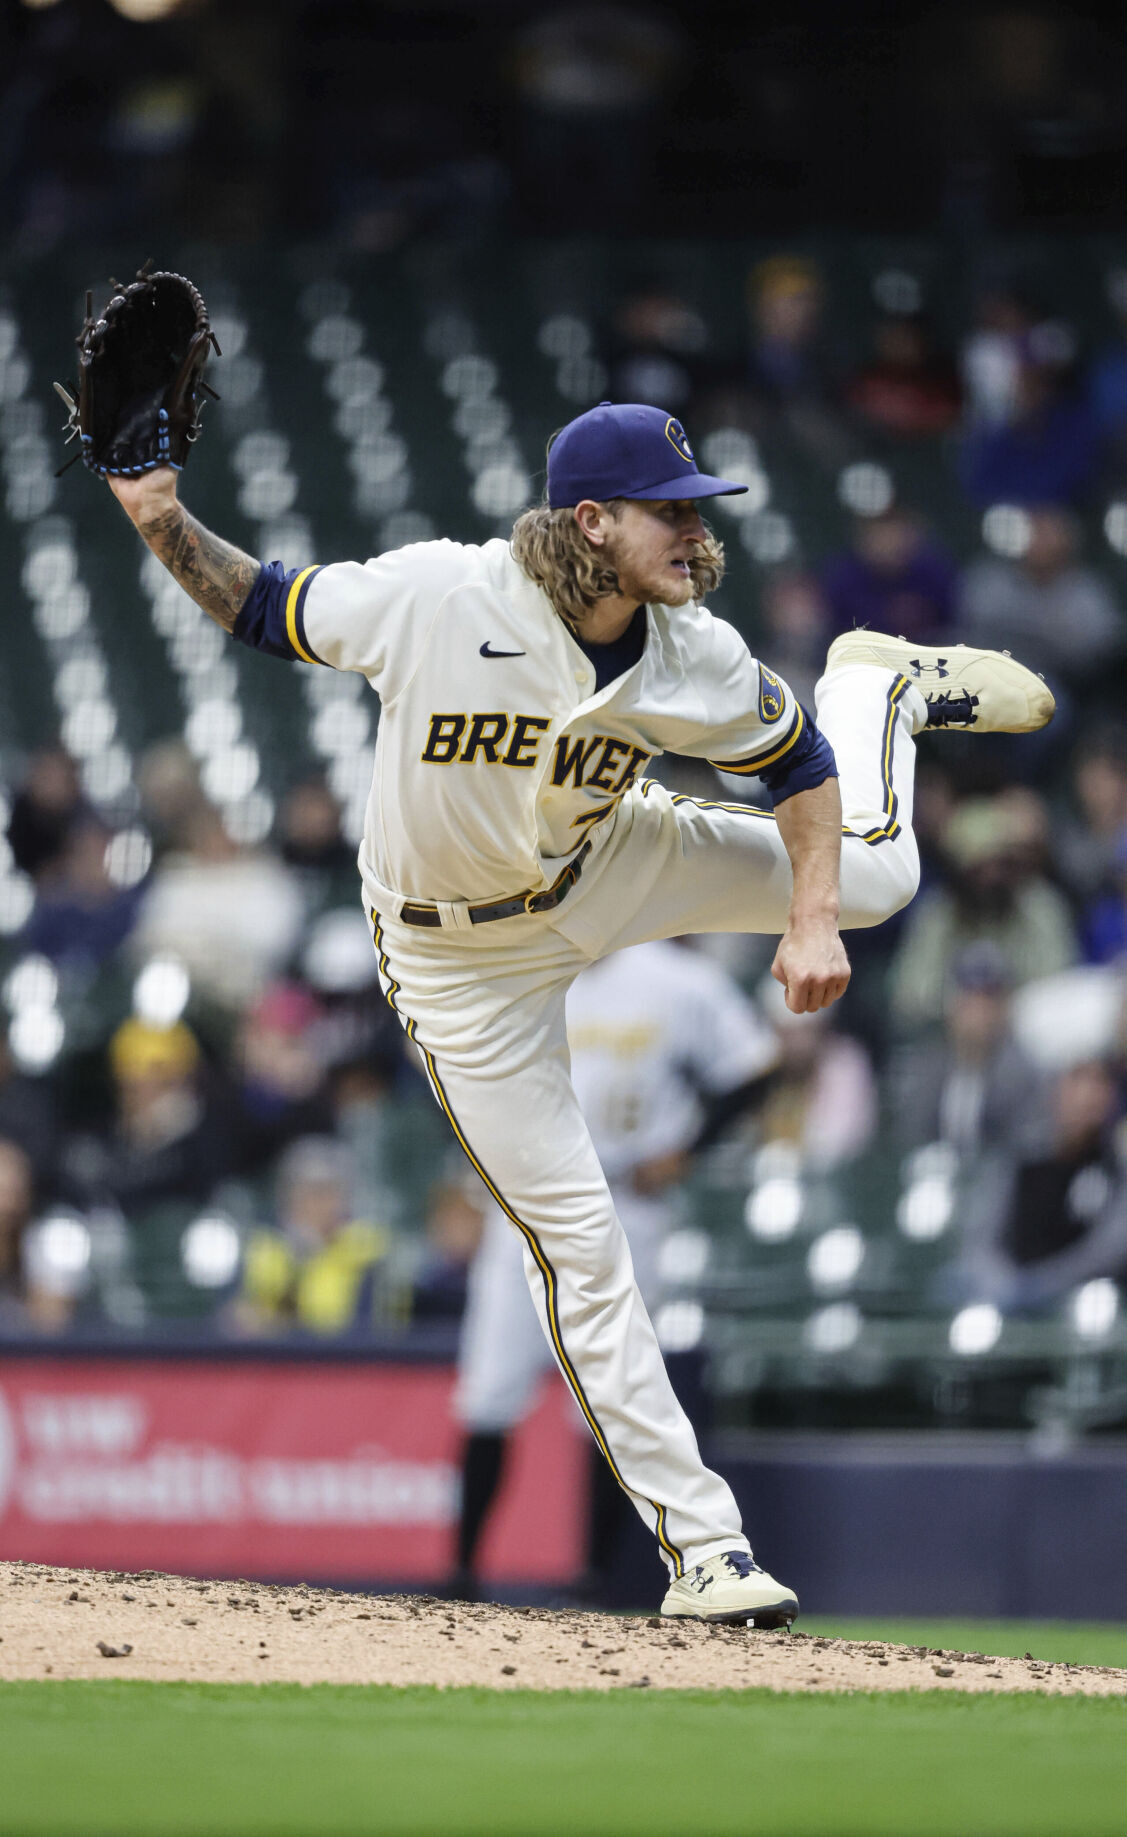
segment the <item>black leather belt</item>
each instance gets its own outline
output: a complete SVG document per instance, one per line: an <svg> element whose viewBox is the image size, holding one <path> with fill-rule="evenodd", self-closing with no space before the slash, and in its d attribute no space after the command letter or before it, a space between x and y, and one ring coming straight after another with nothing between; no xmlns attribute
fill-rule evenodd
<svg viewBox="0 0 1127 1837"><path fill-rule="evenodd" d="M580 877L584 863L592 848L589 839L550 887L540 892L529 891L494 902L469 906L469 917L473 925L504 919L524 913L536 914L551 910L558 906ZM439 907L428 903L406 902L400 911L399 918L404 923L418 927L441 928Z"/></svg>

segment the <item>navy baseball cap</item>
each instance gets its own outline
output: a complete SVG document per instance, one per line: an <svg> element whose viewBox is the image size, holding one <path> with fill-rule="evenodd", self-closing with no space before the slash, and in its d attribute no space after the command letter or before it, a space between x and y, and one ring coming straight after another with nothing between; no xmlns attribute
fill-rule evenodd
<svg viewBox="0 0 1127 1837"><path fill-rule="evenodd" d="M548 500L551 508L573 507L586 498L601 503L613 498L664 500L695 499L746 492L746 485L700 473L681 422L655 406L603 402L567 424L555 438L548 452Z"/></svg>

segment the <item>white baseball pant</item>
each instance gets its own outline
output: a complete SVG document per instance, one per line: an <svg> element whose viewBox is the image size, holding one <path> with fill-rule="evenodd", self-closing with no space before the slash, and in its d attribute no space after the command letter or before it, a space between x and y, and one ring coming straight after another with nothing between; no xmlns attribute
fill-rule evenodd
<svg viewBox="0 0 1127 1837"><path fill-rule="evenodd" d="M521 1422L533 1402L539 1381L554 1365L552 1350L530 1301L519 1238L499 1206L490 1203L483 1224L482 1241L470 1270L459 1348L459 1373L454 1405L459 1420L470 1433L501 1433ZM612 1189L612 1202L627 1235L635 1281L647 1310L653 1312L660 1293L658 1265L660 1246L667 1232L672 1208L667 1198L654 1199Z"/></svg>
<svg viewBox="0 0 1127 1837"><path fill-rule="evenodd" d="M423 1057L433 1090L469 1159L523 1242L525 1273L552 1352L611 1469L653 1531L673 1576L726 1550L749 1548L731 1489L701 1461L693 1431L671 1388L652 1325L635 1283L628 1245L570 1082L564 1004L568 984L588 960L648 939L714 930L782 934L792 889L790 864L773 816L746 806L680 797L649 781L627 793L578 884L557 910L454 930L421 930L373 913L381 984ZM817 690L818 722L836 752L845 824L841 867L841 928L878 924L909 901L918 886L918 857L911 826L915 726L927 718L922 696L906 680L869 666L849 666L824 677Z"/></svg>

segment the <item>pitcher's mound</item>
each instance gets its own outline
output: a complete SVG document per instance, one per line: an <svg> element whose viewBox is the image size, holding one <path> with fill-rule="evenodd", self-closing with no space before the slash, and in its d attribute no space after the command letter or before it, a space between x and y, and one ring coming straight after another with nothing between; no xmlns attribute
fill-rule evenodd
<svg viewBox="0 0 1127 1837"><path fill-rule="evenodd" d="M817 1690L890 1689L1031 1690L1127 1696L1127 1671L861 1642L646 1618L444 1602L427 1597L374 1597L305 1588L183 1579L152 1572L130 1574L64 1570L24 1563L0 1563L0 1679L135 1677L153 1680L471 1686L505 1689L652 1688Z"/></svg>

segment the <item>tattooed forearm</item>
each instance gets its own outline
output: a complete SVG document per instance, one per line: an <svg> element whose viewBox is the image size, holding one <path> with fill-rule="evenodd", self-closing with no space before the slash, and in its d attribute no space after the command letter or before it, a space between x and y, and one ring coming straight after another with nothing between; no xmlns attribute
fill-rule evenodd
<svg viewBox="0 0 1127 1837"><path fill-rule="evenodd" d="M215 621L230 633L258 575L260 563L207 529L175 500L136 525L148 546L194 600Z"/></svg>

